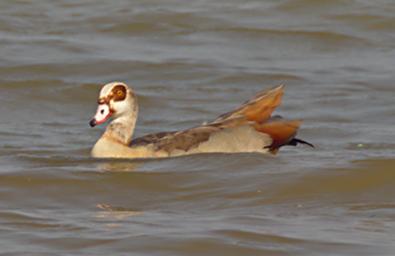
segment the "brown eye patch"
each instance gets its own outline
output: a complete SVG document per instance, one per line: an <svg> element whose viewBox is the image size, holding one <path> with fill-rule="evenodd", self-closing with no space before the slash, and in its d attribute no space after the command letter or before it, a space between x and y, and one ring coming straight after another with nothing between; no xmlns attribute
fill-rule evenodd
<svg viewBox="0 0 395 256"><path fill-rule="evenodd" d="M112 93L113 97L112 97L114 101L121 101L125 99L126 97L126 90L125 86L121 85L119 85L115 86L112 90Z"/></svg>

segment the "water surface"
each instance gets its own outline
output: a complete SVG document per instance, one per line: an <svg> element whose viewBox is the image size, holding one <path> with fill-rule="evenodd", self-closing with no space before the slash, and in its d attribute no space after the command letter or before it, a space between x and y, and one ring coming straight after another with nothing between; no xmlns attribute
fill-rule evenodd
<svg viewBox="0 0 395 256"><path fill-rule="evenodd" d="M0 164L0 252L5 255L327 255L394 255L395 249L395 154L394 130L395 120L393 72L395 64L395 5L390 1L324 1L302 0L272 1L192 1L79 1L9 1L0 2ZM306 147L285 148L275 157L255 154L216 155L198 155L164 160L136 161L93 160L89 156L89 150L105 128L89 129L88 122L95 110L96 98L101 85L115 79L132 85L139 97L140 111L136 135L185 128L210 120L236 106L261 90L282 83L287 84L282 106L275 113L305 121L299 136L317 145L315 150Z"/></svg>

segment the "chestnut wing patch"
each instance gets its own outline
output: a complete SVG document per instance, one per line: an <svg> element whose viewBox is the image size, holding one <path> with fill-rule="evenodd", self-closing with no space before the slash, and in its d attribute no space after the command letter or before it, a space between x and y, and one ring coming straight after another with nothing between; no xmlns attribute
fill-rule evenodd
<svg viewBox="0 0 395 256"><path fill-rule="evenodd" d="M273 142L268 148L272 150L276 150L282 146L289 144L296 135L299 128L302 122L299 120L284 120L280 118L274 118L270 121L263 124L255 123L254 128L258 131L267 134L272 138Z"/></svg>
<svg viewBox="0 0 395 256"><path fill-rule="evenodd" d="M220 122L229 119L240 117L244 117L246 120L260 123L264 122L269 119L272 113L276 107L280 105L281 101L284 91L284 85L279 86L269 90L265 90L259 93L253 98L247 101L238 108L234 110L221 115L213 122Z"/></svg>

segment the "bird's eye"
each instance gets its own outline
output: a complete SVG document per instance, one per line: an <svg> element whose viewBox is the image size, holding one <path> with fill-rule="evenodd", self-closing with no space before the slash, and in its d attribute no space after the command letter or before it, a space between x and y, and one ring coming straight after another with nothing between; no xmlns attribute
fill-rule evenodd
<svg viewBox="0 0 395 256"><path fill-rule="evenodd" d="M123 97L124 93L123 91L119 90L117 92L117 96L119 97Z"/></svg>
<svg viewBox="0 0 395 256"><path fill-rule="evenodd" d="M127 91L125 87L121 85L118 85L114 87L112 91L112 99L115 101L121 101L125 99Z"/></svg>
<svg viewBox="0 0 395 256"><path fill-rule="evenodd" d="M102 114L104 114L104 109L103 109L99 112Z"/></svg>

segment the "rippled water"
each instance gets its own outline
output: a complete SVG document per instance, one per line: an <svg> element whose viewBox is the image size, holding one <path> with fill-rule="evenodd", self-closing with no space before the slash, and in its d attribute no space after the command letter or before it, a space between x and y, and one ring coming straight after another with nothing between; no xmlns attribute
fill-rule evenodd
<svg viewBox="0 0 395 256"><path fill-rule="evenodd" d="M0 252L5 255L335 255L395 255L395 157L394 127L395 5L392 1L295 0L279 1L125 1L17 1L5 0L0 2L0 164ZM102 84L114 80L124 81L133 86L139 97L140 111L137 135L166 130L182 129L208 120L236 106L260 90L281 83L286 83L286 93L278 114L305 120L299 136L317 145L315 151L305 147L283 149L276 157L251 154L221 155L200 155L163 160L127 161L94 160L89 157L89 150L104 129L89 129L88 121L94 113L98 90Z"/></svg>

